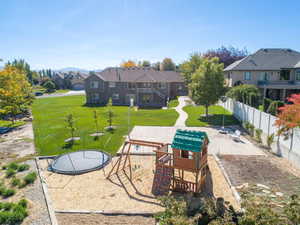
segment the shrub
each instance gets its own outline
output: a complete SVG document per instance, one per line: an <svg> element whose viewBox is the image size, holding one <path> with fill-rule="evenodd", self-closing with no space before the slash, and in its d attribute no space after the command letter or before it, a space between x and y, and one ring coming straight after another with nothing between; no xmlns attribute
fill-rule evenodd
<svg viewBox="0 0 300 225"><path fill-rule="evenodd" d="M43 86L46 90L48 93L56 91L55 90L55 84L51 81L50 80L46 81L43 85Z"/></svg>
<svg viewBox="0 0 300 225"><path fill-rule="evenodd" d="M261 129L255 129L255 136L258 143L262 143L262 137L261 139L262 131Z"/></svg>
<svg viewBox="0 0 300 225"><path fill-rule="evenodd" d="M19 172L21 172L29 169L31 167L27 164L21 164L20 166L19 164L18 171Z"/></svg>
<svg viewBox="0 0 300 225"><path fill-rule="evenodd" d="M18 168L18 164L13 162L9 164L8 164L7 168L8 166L8 170L9 169L17 170Z"/></svg>
<svg viewBox="0 0 300 225"><path fill-rule="evenodd" d="M18 204L25 208L27 207L28 203L29 202L25 199L21 199Z"/></svg>
<svg viewBox="0 0 300 225"><path fill-rule="evenodd" d="M254 136L254 132L255 128L254 125L250 124L249 127L249 131L251 136Z"/></svg>
<svg viewBox="0 0 300 225"><path fill-rule="evenodd" d="M11 177L16 174L16 171L14 169L10 168L8 168L5 172L5 174L7 178Z"/></svg>
<svg viewBox="0 0 300 225"><path fill-rule="evenodd" d="M11 181L11 185L14 186L19 186L21 184L21 180L15 177L13 177Z"/></svg>
<svg viewBox="0 0 300 225"><path fill-rule="evenodd" d="M16 193L14 189L8 189L4 190L4 192L2 194L2 196L6 198L11 196L15 194Z"/></svg>
<svg viewBox="0 0 300 225"><path fill-rule="evenodd" d="M26 185L34 183L35 179L36 181L37 176L36 172L32 172L28 174L23 178L25 185Z"/></svg>
<svg viewBox="0 0 300 225"><path fill-rule="evenodd" d="M271 148L271 146L274 141L274 135L275 137L274 133L272 134L267 136L267 140L266 140L268 148Z"/></svg>

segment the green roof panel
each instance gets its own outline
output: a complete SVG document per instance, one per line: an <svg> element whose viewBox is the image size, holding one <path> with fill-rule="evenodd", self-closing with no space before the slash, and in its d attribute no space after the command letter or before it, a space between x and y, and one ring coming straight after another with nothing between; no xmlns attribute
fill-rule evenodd
<svg viewBox="0 0 300 225"><path fill-rule="evenodd" d="M206 132L197 131L185 130L178 129L173 139L173 141L171 147L175 149L177 149L195 152L199 152L202 150L202 146L204 142L207 138L207 136Z"/></svg>

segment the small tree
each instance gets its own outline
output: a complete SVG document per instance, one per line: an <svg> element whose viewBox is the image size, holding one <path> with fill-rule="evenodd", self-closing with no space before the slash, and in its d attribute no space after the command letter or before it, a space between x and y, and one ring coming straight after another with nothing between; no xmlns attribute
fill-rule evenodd
<svg viewBox="0 0 300 225"><path fill-rule="evenodd" d="M70 131L71 137L72 143L74 139L74 133L76 129L75 126L74 121L73 114L68 114L66 117L66 121L65 119L66 124L66 128Z"/></svg>
<svg viewBox="0 0 300 225"><path fill-rule="evenodd" d="M108 112L108 117L107 121L109 124L109 129L112 129L112 124L113 120L112 120L114 116L114 114L112 110L112 99L110 98L107 104L108 109L107 114Z"/></svg>
<svg viewBox="0 0 300 225"><path fill-rule="evenodd" d="M210 59L204 59L198 70L192 75L191 83L189 86L191 90L192 99L194 100L196 104L200 104L205 106L206 110L206 118L208 115L208 107L216 103L223 94L224 92L224 81L223 68L223 64L218 63L218 58L214 58Z"/></svg>
<svg viewBox="0 0 300 225"><path fill-rule="evenodd" d="M258 142L258 143L262 143L262 137L261 139L262 131L261 129L255 129L255 133L256 139Z"/></svg>
<svg viewBox="0 0 300 225"><path fill-rule="evenodd" d="M125 68L136 67L137 65L133 60L129 60L127 61L123 61L120 66Z"/></svg>
<svg viewBox="0 0 300 225"><path fill-rule="evenodd" d="M286 104L282 107L279 108L279 111L278 118L275 122L275 123L279 128L279 135L282 134L286 136L284 137L288 137L292 132L294 128L299 127L300 127L300 94L292 94L287 100L293 104Z"/></svg>
<svg viewBox="0 0 300 225"><path fill-rule="evenodd" d="M273 132L272 134L267 136L267 140L266 140L268 148L271 148L272 143L273 145L274 140L274 136L275 136Z"/></svg>
<svg viewBox="0 0 300 225"><path fill-rule="evenodd" d="M93 111L93 116L95 124L96 129L96 133L99 133L99 128L98 124L99 120L98 122L99 118L98 114L96 110Z"/></svg>
<svg viewBox="0 0 300 225"><path fill-rule="evenodd" d="M54 83L51 81L49 80L47 81L43 84L44 89L45 88L47 89L45 90L49 93L54 92L55 91L55 87L56 87Z"/></svg>

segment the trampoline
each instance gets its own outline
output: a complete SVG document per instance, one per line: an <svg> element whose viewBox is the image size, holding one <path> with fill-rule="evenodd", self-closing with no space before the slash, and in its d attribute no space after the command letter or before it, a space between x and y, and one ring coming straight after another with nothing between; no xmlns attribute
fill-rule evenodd
<svg viewBox="0 0 300 225"><path fill-rule="evenodd" d="M80 174L100 169L107 165L110 161L111 159L110 155L104 152L96 150L82 150L80 151L63 154L55 158L55 159L49 166L49 170L57 173L73 175Z"/></svg>

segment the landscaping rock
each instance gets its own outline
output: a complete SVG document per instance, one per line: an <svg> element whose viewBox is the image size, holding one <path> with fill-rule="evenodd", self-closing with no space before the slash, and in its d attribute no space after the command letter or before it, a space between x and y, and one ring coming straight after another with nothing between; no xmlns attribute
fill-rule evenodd
<svg viewBox="0 0 300 225"><path fill-rule="evenodd" d="M270 194L271 192L267 190L262 190L263 193Z"/></svg>
<svg viewBox="0 0 300 225"><path fill-rule="evenodd" d="M281 192L276 192L275 194L280 197L284 196L283 195L283 193Z"/></svg>
<svg viewBox="0 0 300 225"><path fill-rule="evenodd" d="M89 135L93 137L98 137L104 135L104 133L103 132L100 132L91 134Z"/></svg>
<svg viewBox="0 0 300 225"><path fill-rule="evenodd" d="M262 184L257 184L257 186L265 189L269 189L271 188L267 186Z"/></svg>
<svg viewBox="0 0 300 225"><path fill-rule="evenodd" d="M80 137L75 137L71 138L65 139L66 144L68 142L80 140Z"/></svg>

